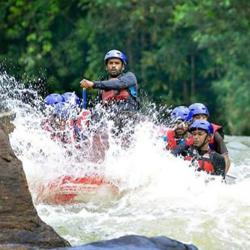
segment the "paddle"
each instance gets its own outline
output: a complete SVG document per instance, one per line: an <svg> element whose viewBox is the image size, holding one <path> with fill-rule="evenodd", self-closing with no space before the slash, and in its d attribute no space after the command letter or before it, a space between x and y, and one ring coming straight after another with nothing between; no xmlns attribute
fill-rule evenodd
<svg viewBox="0 0 250 250"><path fill-rule="evenodd" d="M237 180L237 177L232 175L226 174L225 178L225 182L228 184L235 184Z"/></svg>
<svg viewBox="0 0 250 250"><path fill-rule="evenodd" d="M84 87L82 90L82 108L87 109L87 91Z"/></svg>

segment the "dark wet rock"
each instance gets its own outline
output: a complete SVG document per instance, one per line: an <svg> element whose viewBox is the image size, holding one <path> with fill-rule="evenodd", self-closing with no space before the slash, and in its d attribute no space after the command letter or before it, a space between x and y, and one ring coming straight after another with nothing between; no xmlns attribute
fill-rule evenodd
<svg viewBox="0 0 250 250"><path fill-rule="evenodd" d="M33 246L25 244L0 244L0 250L35 250L42 249L34 246Z"/></svg>
<svg viewBox="0 0 250 250"><path fill-rule="evenodd" d="M127 235L129 236L124 236L119 238L110 240L97 242L88 244L81 246L76 247L64 248L64 250L126 250L124 249L133 250L198 250L198 248L193 245L187 244L182 243L178 241L162 236L158 237L150 237L152 238L142 236L132 235Z"/></svg>
<svg viewBox="0 0 250 250"><path fill-rule="evenodd" d="M11 148L8 136L4 130L2 124L0 124L0 244L26 244L33 246L44 248L51 248L69 246L68 242L60 237L54 230L40 219L33 205L32 199L27 184L26 178L23 170L21 161L16 156ZM0 249L5 249L1 247Z"/></svg>

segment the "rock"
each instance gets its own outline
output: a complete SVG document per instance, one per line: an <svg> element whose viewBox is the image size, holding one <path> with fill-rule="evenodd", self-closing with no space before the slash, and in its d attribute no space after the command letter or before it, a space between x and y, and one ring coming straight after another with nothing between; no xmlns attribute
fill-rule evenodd
<svg viewBox="0 0 250 250"><path fill-rule="evenodd" d="M2 124L0 124L0 244L26 244L32 247L50 248L70 246L68 242L62 238L49 226L40 219L34 207L27 183L24 171L23 170L21 161L16 156L11 148L8 136L4 130Z"/></svg>
<svg viewBox="0 0 250 250"><path fill-rule="evenodd" d="M24 244L0 244L0 250L35 250L42 249L37 247Z"/></svg>
<svg viewBox="0 0 250 250"><path fill-rule="evenodd" d="M193 245L187 244L182 243L178 241L162 236L158 237L150 237L152 238L142 236L134 235L127 235L129 236L124 236L119 238L105 241L96 242L76 247L64 248L64 250L125 250L123 249L132 250L198 250L198 248Z"/></svg>
<svg viewBox="0 0 250 250"><path fill-rule="evenodd" d="M184 244L180 242L163 236L159 237L150 237L152 238L142 236L134 235L129 235L118 238L110 240L91 243L85 245L72 247L58 248L54 248L54 250L126 250L183 250L198 250L198 248L193 245L188 244ZM38 249L43 250L40 248L35 248L31 246L27 245L13 244L9 244L1 245L0 243L0 249L9 250L36 250Z"/></svg>
<svg viewBox="0 0 250 250"><path fill-rule="evenodd" d="M2 112L1 110L0 115L0 122L2 125L3 130L8 134L12 132L15 128L14 124L11 122L15 117L15 113L10 111L8 111Z"/></svg>

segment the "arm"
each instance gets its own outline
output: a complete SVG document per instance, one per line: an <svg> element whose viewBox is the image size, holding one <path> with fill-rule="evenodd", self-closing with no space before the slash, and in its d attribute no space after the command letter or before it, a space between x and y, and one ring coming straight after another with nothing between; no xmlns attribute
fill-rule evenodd
<svg viewBox="0 0 250 250"><path fill-rule="evenodd" d="M228 150L222 137L218 132L215 132L214 137L215 144L216 148L216 152L217 152L223 156L225 160L225 172L227 173L230 167L230 161L228 153Z"/></svg>
<svg viewBox="0 0 250 250"><path fill-rule="evenodd" d="M97 89L110 90L119 90L128 88L132 86L137 86L137 80L135 76L132 72L128 72L122 75L117 78L108 80L100 81L94 81L94 83L93 88Z"/></svg>
<svg viewBox="0 0 250 250"><path fill-rule="evenodd" d="M186 156L188 154L187 149L188 151L188 146L184 144L185 145L178 145L174 148L176 149L171 150L171 153L175 156L180 156L178 155Z"/></svg>
<svg viewBox="0 0 250 250"><path fill-rule="evenodd" d="M223 155L225 160L226 166L225 173L227 173L230 167L231 162L230 161L229 155L227 154L225 154Z"/></svg>
<svg viewBox="0 0 250 250"><path fill-rule="evenodd" d="M216 152L212 152L210 155L210 159L214 167L215 171L216 176L217 175L220 175L225 176L225 172L226 166L225 158L220 154L219 154Z"/></svg>

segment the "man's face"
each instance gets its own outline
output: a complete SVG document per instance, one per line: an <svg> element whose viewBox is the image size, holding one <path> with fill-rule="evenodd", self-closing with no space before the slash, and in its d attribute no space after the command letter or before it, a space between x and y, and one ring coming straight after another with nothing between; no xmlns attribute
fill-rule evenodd
<svg viewBox="0 0 250 250"><path fill-rule="evenodd" d="M188 124L186 122L182 121L178 121L175 127L175 132L177 136L184 136L186 133L188 129Z"/></svg>
<svg viewBox="0 0 250 250"><path fill-rule="evenodd" d="M198 115L194 115L193 118L195 120L207 120L208 119L207 115L203 114L196 114Z"/></svg>
<svg viewBox="0 0 250 250"><path fill-rule="evenodd" d="M112 58L110 59L109 59L106 65L106 69L108 73L111 77L116 77L120 75L124 69L124 67L123 63L120 59L116 58Z"/></svg>
<svg viewBox="0 0 250 250"><path fill-rule="evenodd" d="M210 136L208 135L206 131L197 129L197 130L192 131L192 133L194 141L194 145L195 147L199 147L204 144L205 147L209 146L208 145L209 139L210 141Z"/></svg>

